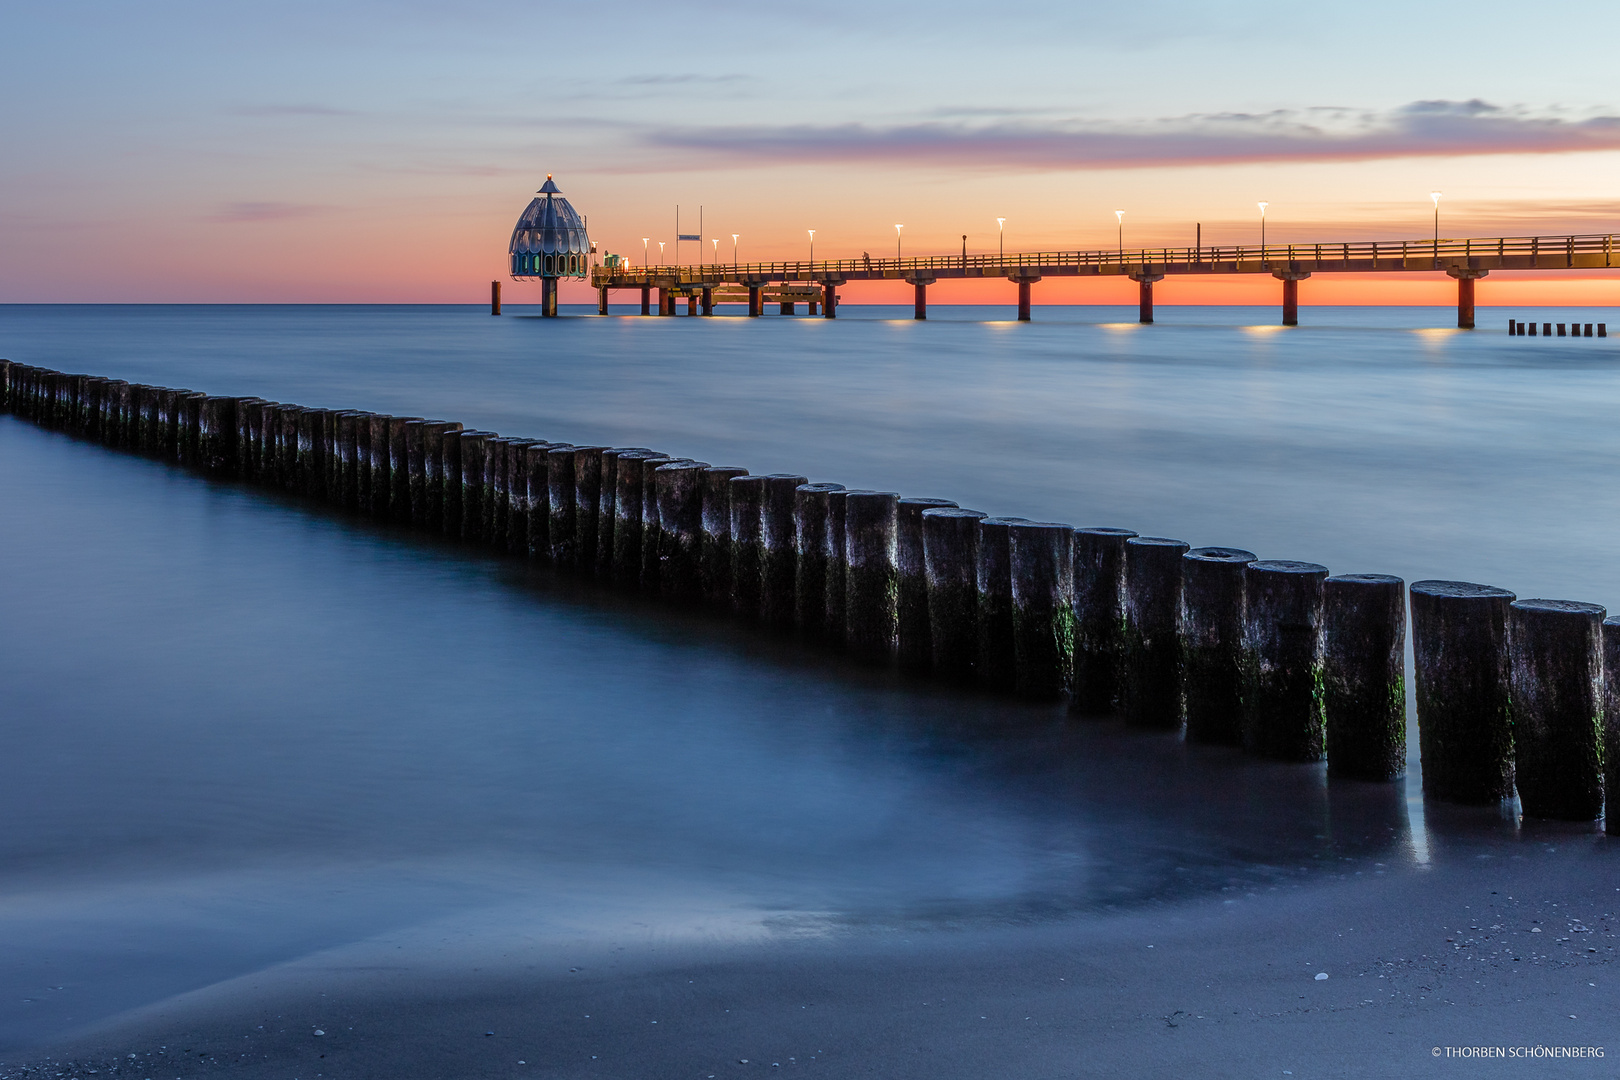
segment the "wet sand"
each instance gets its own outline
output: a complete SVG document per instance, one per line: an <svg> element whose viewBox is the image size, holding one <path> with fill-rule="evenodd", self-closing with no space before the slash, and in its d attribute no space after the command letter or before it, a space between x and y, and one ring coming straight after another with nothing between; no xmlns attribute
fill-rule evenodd
<svg viewBox="0 0 1620 1080"><path fill-rule="evenodd" d="M785 1075L916 1077L1294 1076L1395 1077L1434 1075L1611 1076L1620 981L1613 978L1620 895L1612 841L1586 830L1533 824L1499 844L1462 844L1427 867L1367 872L1119 914L992 928L853 929L786 917L750 945L710 944L633 930L596 945L508 940L494 953L389 966L387 954L410 944L386 938L315 956L162 1003L59 1046L8 1061L0 1076L106 1073L144 1077L728 1077ZM1548 1058L1538 1048L1603 1048L1604 1057ZM1500 1047L1500 1061L1459 1057L1460 1047Z"/></svg>

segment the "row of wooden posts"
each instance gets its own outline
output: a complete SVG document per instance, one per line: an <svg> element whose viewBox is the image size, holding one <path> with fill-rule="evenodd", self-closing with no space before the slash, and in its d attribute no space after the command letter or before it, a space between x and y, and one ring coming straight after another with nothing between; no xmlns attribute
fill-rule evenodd
<svg viewBox="0 0 1620 1080"><path fill-rule="evenodd" d="M990 516L952 503L716 466L647 449L573 445L464 429L460 423L218 396L0 362L4 409L36 423L230 479L294 492L348 511L464 540L678 604L711 606L772 630L793 631L869 662L892 663L985 691L1066 702L1076 716L1121 716L1126 723L1284 761L1326 761L1329 777L1389 781L1404 775L1406 756L1405 634L1408 599L1402 579L1381 575L1330 575L1323 566L1109 529ZM1525 815L1594 821L1620 778L1620 622L1594 604L1518 599L1505 590L1463 582L1423 581L1410 587L1423 787L1431 798L1490 805L1518 794Z"/></svg>

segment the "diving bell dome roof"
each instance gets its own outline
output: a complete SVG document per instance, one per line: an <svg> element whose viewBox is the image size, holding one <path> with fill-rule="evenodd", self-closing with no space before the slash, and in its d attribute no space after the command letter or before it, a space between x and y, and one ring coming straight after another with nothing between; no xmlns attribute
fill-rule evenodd
<svg viewBox="0 0 1620 1080"><path fill-rule="evenodd" d="M512 235L509 251L512 255L557 254L587 256L591 250L583 219L563 195L549 174L544 184L519 218Z"/></svg>

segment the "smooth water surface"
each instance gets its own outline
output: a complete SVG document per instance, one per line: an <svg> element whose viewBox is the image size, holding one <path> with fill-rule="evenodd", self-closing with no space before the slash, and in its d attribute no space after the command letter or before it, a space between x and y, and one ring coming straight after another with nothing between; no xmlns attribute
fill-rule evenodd
<svg viewBox="0 0 1620 1080"><path fill-rule="evenodd" d="M1020 705L874 672L698 614L677 615L527 567L97 447L0 417L0 821L0 1047L24 1046L177 993L403 928L446 925L492 937L642 933L728 942L762 934L1051 918L1292 884L1333 872L1410 868L1447 847L1410 818L1406 785L1326 785L1318 768L1271 765ZM988 511L1137 529L1359 571L1476 578L1534 594L1620 602L1605 539L1615 533L1617 341L1520 339L1439 329L1447 310L1308 310L1309 326L1285 332L1259 324L1275 312L1166 308L1157 327L1105 321L1126 312L1042 308L1027 326L945 308L926 324L853 307L825 319L494 318L472 308L12 308L0 308L0 354L22 362L218 392L448 418L506 433L656 447L713 461L956 500Z"/></svg>

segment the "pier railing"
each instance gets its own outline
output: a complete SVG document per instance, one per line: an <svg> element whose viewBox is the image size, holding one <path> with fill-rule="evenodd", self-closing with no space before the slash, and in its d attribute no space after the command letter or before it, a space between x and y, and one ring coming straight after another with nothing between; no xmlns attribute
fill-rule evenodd
<svg viewBox="0 0 1620 1080"><path fill-rule="evenodd" d="M1444 269L1454 265L1480 269L1553 269L1613 267L1617 244L1615 234L1573 234L1561 236L1420 239L1253 245L1224 245L976 254L941 254L877 258L735 262L595 268L591 279L597 287L781 280L868 279L932 277L1012 276L1033 271L1055 274L1100 273L1130 274L1150 268L1154 273L1269 273L1280 268L1304 267L1315 272L1362 272Z"/></svg>

